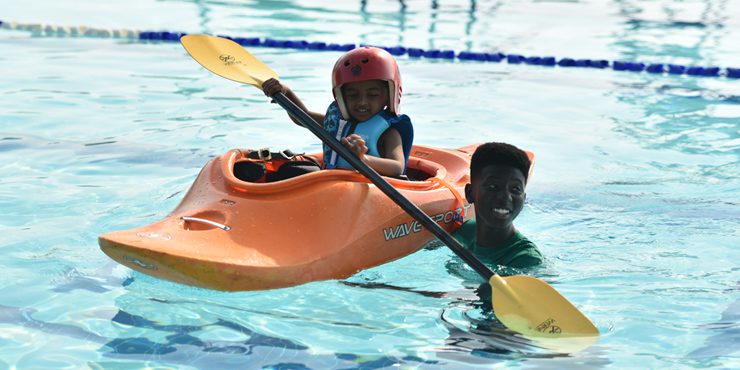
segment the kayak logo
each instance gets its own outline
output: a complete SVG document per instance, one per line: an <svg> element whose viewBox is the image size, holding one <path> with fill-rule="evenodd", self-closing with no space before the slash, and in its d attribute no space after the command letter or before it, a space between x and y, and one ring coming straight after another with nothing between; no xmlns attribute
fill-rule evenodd
<svg viewBox="0 0 740 370"><path fill-rule="evenodd" d="M561 334L562 330L558 325L554 325L556 321L554 318L549 318L538 325L535 330L539 332L554 335Z"/></svg>
<svg viewBox="0 0 740 370"><path fill-rule="evenodd" d="M409 223L403 223L383 229L384 236L386 241L392 240L407 236L413 233L418 233L423 230L423 226L418 221L414 220ZM459 208L431 216L430 217L434 222L447 224L458 221L462 221L467 215L469 209L472 205L468 204L461 208Z"/></svg>
<svg viewBox="0 0 740 370"><path fill-rule="evenodd" d="M241 64L241 62L237 61L235 57L229 54L223 54L219 56L219 60L221 60L225 66L228 66L236 64Z"/></svg>

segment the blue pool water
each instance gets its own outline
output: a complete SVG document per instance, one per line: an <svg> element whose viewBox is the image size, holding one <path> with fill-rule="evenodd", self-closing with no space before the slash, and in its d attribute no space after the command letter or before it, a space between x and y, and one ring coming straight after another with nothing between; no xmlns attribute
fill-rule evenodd
<svg viewBox="0 0 740 370"><path fill-rule="evenodd" d="M269 368L297 369L460 368L736 368L740 366L740 253L737 248L740 226L740 79L661 75L596 69L549 67L398 57L404 83L402 110L414 119L417 143L451 148L488 140L506 141L536 152L537 161L518 228L536 242L548 261L544 267L524 272L551 283L593 321L602 334L598 344L573 355L553 355L521 341L498 327L475 293L478 283L447 248L427 248L400 260L359 273L347 280L318 282L281 290L232 293L204 290L158 280L115 264L97 248L97 234L158 221L175 207L207 159L233 148L274 147L313 152L321 150L319 141L287 120L284 113L256 90L214 76L192 61L178 43L150 43L108 38L45 36L26 31L0 29L0 336L0 369ZM740 68L740 4L732 1L467 1L170 1L136 0L119 3L37 1L26 4L0 0L0 21L9 22L172 31L478 51ZM251 51L275 70L316 110L330 102L329 70L340 53L254 47Z"/></svg>

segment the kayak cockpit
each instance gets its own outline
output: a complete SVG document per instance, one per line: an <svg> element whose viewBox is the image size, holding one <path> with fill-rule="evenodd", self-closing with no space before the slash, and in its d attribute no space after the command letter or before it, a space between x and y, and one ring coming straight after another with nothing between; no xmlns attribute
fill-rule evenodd
<svg viewBox="0 0 740 370"><path fill-rule="evenodd" d="M225 153L221 159L221 169L222 175L228 184L239 191L255 193L272 193L308 185L314 183L328 181L342 181L368 183L367 179L356 171L339 169L325 170L320 169L322 161L322 153L303 155L298 161L294 161L298 166L290 166L295 176L273 176L271 181L270 170L275 168L274 160L257 160L249 156L256 151L236 149ZM402 179L386 177L387 181L397 188L422 191L438 188L445 183L467 182L468 153L464 152L457 153L428 150L420 146L414 146L407 167L407 178ZM450 173L456 174L455 178L448 178ZM310 162L303 158L310 157ZM453 167L452 172L448 167Z"/></svg>

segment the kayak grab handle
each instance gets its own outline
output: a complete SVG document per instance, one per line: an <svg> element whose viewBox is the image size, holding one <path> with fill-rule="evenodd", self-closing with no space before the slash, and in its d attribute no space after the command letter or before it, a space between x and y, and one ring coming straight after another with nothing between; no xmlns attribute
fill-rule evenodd
<svg viewBox="0 0 740 370"><path fill-rule="evenodd" d="M229 231L231 228L230 226L223 224L210 220L196 217L186 216L181 216L180 219L181 220L188 222L194 222L201 223L216 227L221 229L225 231Z"/></svg>

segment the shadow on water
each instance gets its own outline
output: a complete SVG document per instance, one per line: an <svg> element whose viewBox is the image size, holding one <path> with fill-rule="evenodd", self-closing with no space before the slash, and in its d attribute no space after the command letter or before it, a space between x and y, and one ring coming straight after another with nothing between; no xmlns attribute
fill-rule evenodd
<svg viewBox="0 0 740 370"><path fill-rule="evenodd" d="M307 347L289 340L263 335L234 322L220 319L213 323L202 325L162 325L148 319L119 310L117 314L110 321L130 327L150 329L171 334L166 336L167 342L163 344L155 343L146 338L122 338L110 340L106 345L115 354L164 354L178 351L176 345L189 345L200 348L201 351L206 352L240 354L253 354L256 347L275 347L284 350L306 350ZM190 334L206 329L209 325L230 329L250 338L244 341L204 341Z"/></svg>
<svg viewBox="0 0 740 370"><path fill-rule="evenodd" d="M108 319L118 327L118 337L107 337L72 324L60 324L34 319L35 309L0 305L0 324L6 324L100 345L99 351L103 358L98 361L100 366L105 367L105 357L119 361L146 362L210 369L257 368L290 369L317 369L344 368L379 369L394 366L406 366L430 368L441 366L438 361L427 360L414 356L397 357L380 355L374 356L340 352L321 354L312 353L306 345L290 339L263 334L231 320L219 318L200 325L164 324L141 315L137 315L120 308ZM70 293L79 290L101 293L123 286L129 286L135 281L135 277L117 277L113 270L117 267L116 263L110 262L87 276L75 269L50 289L56 293ZM205 340L198 337L198 333L214 329L226 329L231 337L241 338L237 340ZM273 313L246 309L238 307L208 303L247 315L256 313L269 316L276 320L296 318L277 316ZM177 306L194 303L190 301L148 298L157 303ZM356 323L331 321L336 325L352 326Z"/></svg>
<svg viewBox="0 0 740 370"><path fill-rule="evenodd" d="M413 366L434 365L439 363L411 356L401 358L389 356L360 356L348 353L320 354L311 354L306 346L291 340L262 334L229 320L219 319L211 323L200 325L161 324L141 316L131 314L120 309L110 320L124 329L139 329L152 330L164 335L162 342L156 342L146 337L140 336L109 338L91 332L78 326L67 324L59 324L38 320L33 317L34 309L0 305L0 323L23 327L50 334L97 344L102 346L99 350L104 358L112 358L129 361L154 362L164 364L189 366L206 369L225 369L242 368L247 365L251 368L305 369L316 368L349 368L378 369L390 366ZM227 329L248 338L244 340L203 340L195 336L195 333L214 327ZM106 360L100 359L101 365Z"/></svg>
<svg viewBox="0 0 740 370"><path fill-rule="evenodd" d="M131 361L151 361L164 364L193 366L198 368L223 369L242 366L297 369L310 368L350 368L377 369L393 366L410 366L428 368L448 368L453 365L492 364L515 360L528 361L547 360L571 368L587 367L594 368L608 364L608 360L593 348L576 355L556 354L535 346L528 340L505 328L491 312L489 284L480 284L473 294L467 290L459 292L438 292L419 290L382 283L358 283L342 280L343 285L364 289L392 290L434 298L453 298L440 315L440 321L449 334L442 345L434 349L435 361L413 356L373 356L344 353L314 354L306 345L291 339L263 334L231 320L220 318L198 325L167 324L119 308L109 320L117 326L119 333L118 337L109 338L74 325L46 322L33 318L35 309L0 305L0 323L19 326L51 334L98 344L103 358ZM51 289L56 292L68 293L80 289L98 293L132 284L134 277L116 278L111 270L117 266L111 262L89 277L79 273L72 274L65 280ZM225 329L239 340L204 340L197 333L214 329ZM234 312L243 312L245 316L255 313L268 315L278 320L283 319L268 312L258 312L240 307L222 306ZM151 298L155 302L179 306L194 302ZM334 323L346 326L353 323Z"/></svg>
<svg viewBox="0 0 740 370"><path fill-rule="evenodd" d="M609 366L611 362L602 348L595 346L576 354L556 353L537 345L528 339L505 327L496 317L492 309L491 296L492 287L487 283L480 283L480 277L459 258L454 257L447 262L446 267L449 274L463 279L464 290L459 291L441 292L421 290L379 282L365 283L342 281L345 285L366 289L375 289L399 291L431 298L446 298L452 300L442 311L439 317L440 323L449 332L442 345L435 348L435 356L449 367L452 363L460 366L489 365L511 361L540 361L537 366L557 368L597 368ZM519 274L535 275L547 278L557 277L547 265L525 269L515 269L497 265L493 271L503 276ZM441 244L433 243L425 249L442 248Z"/></svg>
<svg viewBox="0 0 740 370"><path fill-rule="evenodd" d="M696 361L701 365L707 367L714 366L718 358L727 357L732 355L740 350L740 299L730 304L722 313L719 321L701 326L700 329L708 330L716 333L705 340L705 345L688 353L686 358ZM732 290L735 292L740 290L740 285Z"/></svg>
<svg viewBox="0 0 740 370"><path fill-rule="evenodd" d="M366 289L384 289L407 292L421 295L425 297L436 298L440 298L447 297L447 293L443 292L428 291L392 285L391 284L374 282L372 283L361 283L344 280L340 282L347 286Z"/></svg>

